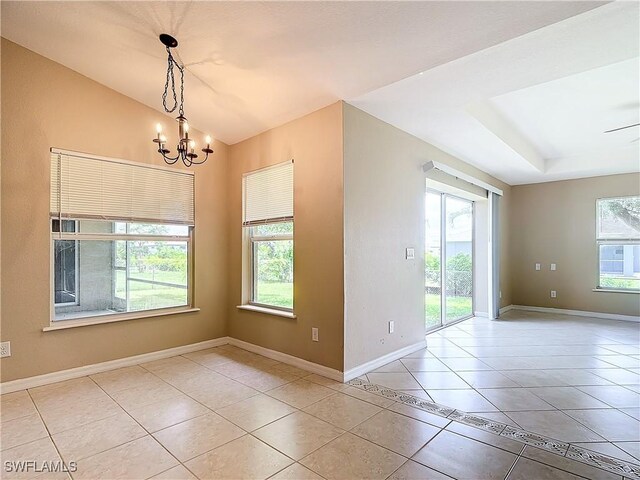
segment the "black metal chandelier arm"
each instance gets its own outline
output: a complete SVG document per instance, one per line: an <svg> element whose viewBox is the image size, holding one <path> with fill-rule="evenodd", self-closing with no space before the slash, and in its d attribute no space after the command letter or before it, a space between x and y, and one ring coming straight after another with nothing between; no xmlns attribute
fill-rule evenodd
<svg viewBox="0 0 640 480"><path fill-rule="evenodd" d="M190 163L192 164L196 164L196 165L205 163L207 161L209 154L210 153L206 153L205 157L200 161L196 161L192 159Z"/></svg>
<svg viewBox="0 0 640 480"><path fill-rule="evenodd" d="M180 158L181 157L180 152L174 157L170 157L166 155L166 152L161 149L158 149L158 153L160 153L163 157L165 162L168 164L172 165L176 163Z"/></svg>

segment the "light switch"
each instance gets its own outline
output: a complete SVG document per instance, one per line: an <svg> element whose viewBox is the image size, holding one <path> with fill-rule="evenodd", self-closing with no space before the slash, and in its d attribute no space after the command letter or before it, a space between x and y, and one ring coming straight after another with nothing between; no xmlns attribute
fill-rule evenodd
<svg viewBox="0 0 640 480"><path fill-rule="evenodd" d="M550 267L551 271L555 271L556 269L556 265L555 263L551 263Z"/></svg>
<svg viewBox="0 0 640 480"><path fill-rule="evenodd" d="M540 271L541 269L541 265L540 263L536 263L535 265L535 269L536 271Z"/></svg>
<svg viewBox="0 0 640 480"><path fill-rule="evenodd" d="M406 259L414 259L415 257L415 249L413 248L406 248Z"/></svg>

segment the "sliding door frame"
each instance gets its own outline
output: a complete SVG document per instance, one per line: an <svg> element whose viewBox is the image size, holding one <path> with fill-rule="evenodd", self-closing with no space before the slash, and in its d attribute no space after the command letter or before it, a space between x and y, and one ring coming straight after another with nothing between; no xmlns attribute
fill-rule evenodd
<svg viewBox="0 0 640 480"><path fill-rule="evenodd" d="M476 202L450 193L441 192L436 189L427 188L425 194L430 193L440 195L440 302L440 324L425 330L428 334L471 318L475 315L475 279L476 245ZM471 249L472 254L471 283L471 311L469 315L457 318L449 322L446 321L446 286L447 282L446 273L446 198L449 197L462 201L471 203L472 226Z"/></svg>

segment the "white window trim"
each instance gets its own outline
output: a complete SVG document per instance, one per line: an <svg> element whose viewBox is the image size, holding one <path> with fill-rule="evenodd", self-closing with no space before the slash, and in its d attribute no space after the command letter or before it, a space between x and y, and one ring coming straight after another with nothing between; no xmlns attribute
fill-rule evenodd
<svg viewBox="0 0 640 480"><path fill-rule="evenodd" d="M243 305L239 305L235 308L242 310L251 311L260 313L294 319L298 316L292 311L281 310L269 307L266 307L255 304L247 304Z"/></svg>
<svg viewBox="0 0 640 480"><path fill-rule="evenodd" d="M78 226L75 232L51 232L51 218L49 222L50 240L50 307L49 326L42 329L47 331L106 323L192 312L201 310L194 305L195 278L193 264L193 236L195 227L189 227L189 232L187 236L135 235L117 233L89 234L78 232ZM81 240L113 241L117 240L130 241L187 241L187 305L156 309L141 310L139 311L80 317L66 320L55 320L55 307L64 305L55 304L54 240L75 240L77 246ZM78 283L75 289L79 292L80 287ZM79 305L79 297L75 304Z"/></svg>
<svg viewBox="0 0 640 480"><path fill-rule="evenodd" d="M148 310L137 312L132 312L125 314L113 314L98 316L86 317L79 319L68 320L52 322L49 326L42 328L43 332L67 329L93 325L118 322L145 318L149 318L188 313L196 312L200 311L200 308L194 307L172 307L172 308Z"/></svg>

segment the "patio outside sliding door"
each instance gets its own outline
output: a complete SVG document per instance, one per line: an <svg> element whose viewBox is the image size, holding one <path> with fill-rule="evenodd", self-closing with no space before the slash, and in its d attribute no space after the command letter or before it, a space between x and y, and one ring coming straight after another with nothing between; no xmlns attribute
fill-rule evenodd
<svg viewBox="0 0 640 480"><path fill-rule="evenodd" d="M473 222L474 206L473 202L447 194L429 190L426 195L426 211L425 224L426 228L425 271L425 315L426 329L431 330L473 315Z"/></svg>

